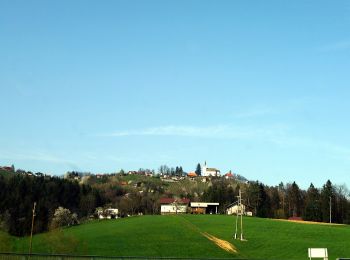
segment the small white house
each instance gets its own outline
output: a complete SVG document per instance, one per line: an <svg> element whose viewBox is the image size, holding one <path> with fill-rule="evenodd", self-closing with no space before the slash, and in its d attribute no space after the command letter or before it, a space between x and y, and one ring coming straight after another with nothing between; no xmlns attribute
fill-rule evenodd
<svg viewBox="0 0 350 260"><path fill-rule="evenodd" d="M239 206L238 207L237 202L231 204L226 207L226 214L230 215L237 214L242 215L240 214L247 215L246 208L246 206L244 205Z"/></svg>
<svg viewBox="0 0 350 260"><path fill-rule="evenodd" d="M114 219L118 218L119 210L115 208L110 208L104 209L101 208L97 209L97 215L99 219Z"/></svg>
<svg viewBox="0 0 350 260"><path fill-rule="evenodd" d="M189 202L190 204L190 200L188 199L183 199L165 198L161 198L159 202L160 202L161 208L161 213L162 215L169 214L178 214L187 213Z"/></svg>

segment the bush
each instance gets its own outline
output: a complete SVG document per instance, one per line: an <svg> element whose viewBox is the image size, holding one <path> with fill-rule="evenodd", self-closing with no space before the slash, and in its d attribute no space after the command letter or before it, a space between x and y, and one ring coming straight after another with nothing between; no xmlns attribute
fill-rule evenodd
<svg viewBox="0 0 350 260"><path fill-rule="evenodd" d="M54 216L51 222L51 228L53 229L61 227L65 227L79 224L78 218L76 213L71 213L70 210L62 207L60 207L55 210Z"/></svg>

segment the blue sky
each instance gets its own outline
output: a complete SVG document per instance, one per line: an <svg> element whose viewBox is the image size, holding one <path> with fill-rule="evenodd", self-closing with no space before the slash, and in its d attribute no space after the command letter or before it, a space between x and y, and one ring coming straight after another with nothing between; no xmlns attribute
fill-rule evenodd
<svg viewBox="0 0 350 260"><path fill-rule="evenodd" d="M230 170L253 180L259 180L270 185L295 181L306 189L311 182L320 187L330 178L336 184L350 184L347 177L350 170L349 74L350 68L350 1L129 1L10 1L0 0L0 118L0 165L14 165L18 168L61 175L68 170L90 171L95 173L144 168L156 169L163 164L170 166L182 165L186 171L193 171L197 163L207 161L209 166L218 168L224 173Z"/></svg>

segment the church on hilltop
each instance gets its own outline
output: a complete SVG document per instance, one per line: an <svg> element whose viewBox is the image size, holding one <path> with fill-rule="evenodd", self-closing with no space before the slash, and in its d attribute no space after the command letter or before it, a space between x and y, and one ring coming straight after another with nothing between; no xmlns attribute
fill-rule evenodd
<svg viewBox="0 0 350 260"><path fill-rule="evenodd" d="M220 170L219 170L215 168L211 168L207 167L207 165L206 160L204 164L202 167L201 171L201 175L205 177L216 176L220 176Z"/></svg>

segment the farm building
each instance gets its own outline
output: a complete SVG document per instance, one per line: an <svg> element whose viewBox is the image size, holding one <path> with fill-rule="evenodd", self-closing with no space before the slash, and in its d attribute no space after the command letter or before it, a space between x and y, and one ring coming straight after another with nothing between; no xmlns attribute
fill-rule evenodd
<svg viewBox="0 0 350 260"><path fill-rule="evenodd" d="M219 203L200 202L191 202L190 207L191 205L191 212L194 214L216 214L218 213L218 209Z"/></svg>
<svg viewBox="0 0 350 260"><path fill-rule="evenodd" d="M167 198L161 198L159 201L159 202L161 206L161 214L163 215L168 214L172 214L187 213L188 208L190 201L190 200L185 198L181 199Z"/></svg>
<svg viewBox="0 0 350 260"><path fill-rule="evenodd" d="M242 214L248 216L253 216L252 211L246 209L250 207L248 207L244 205L240 206L243 207L240 209L236 202L234 202L226 207L226 214L230 215L237 214Z"/></svg>

